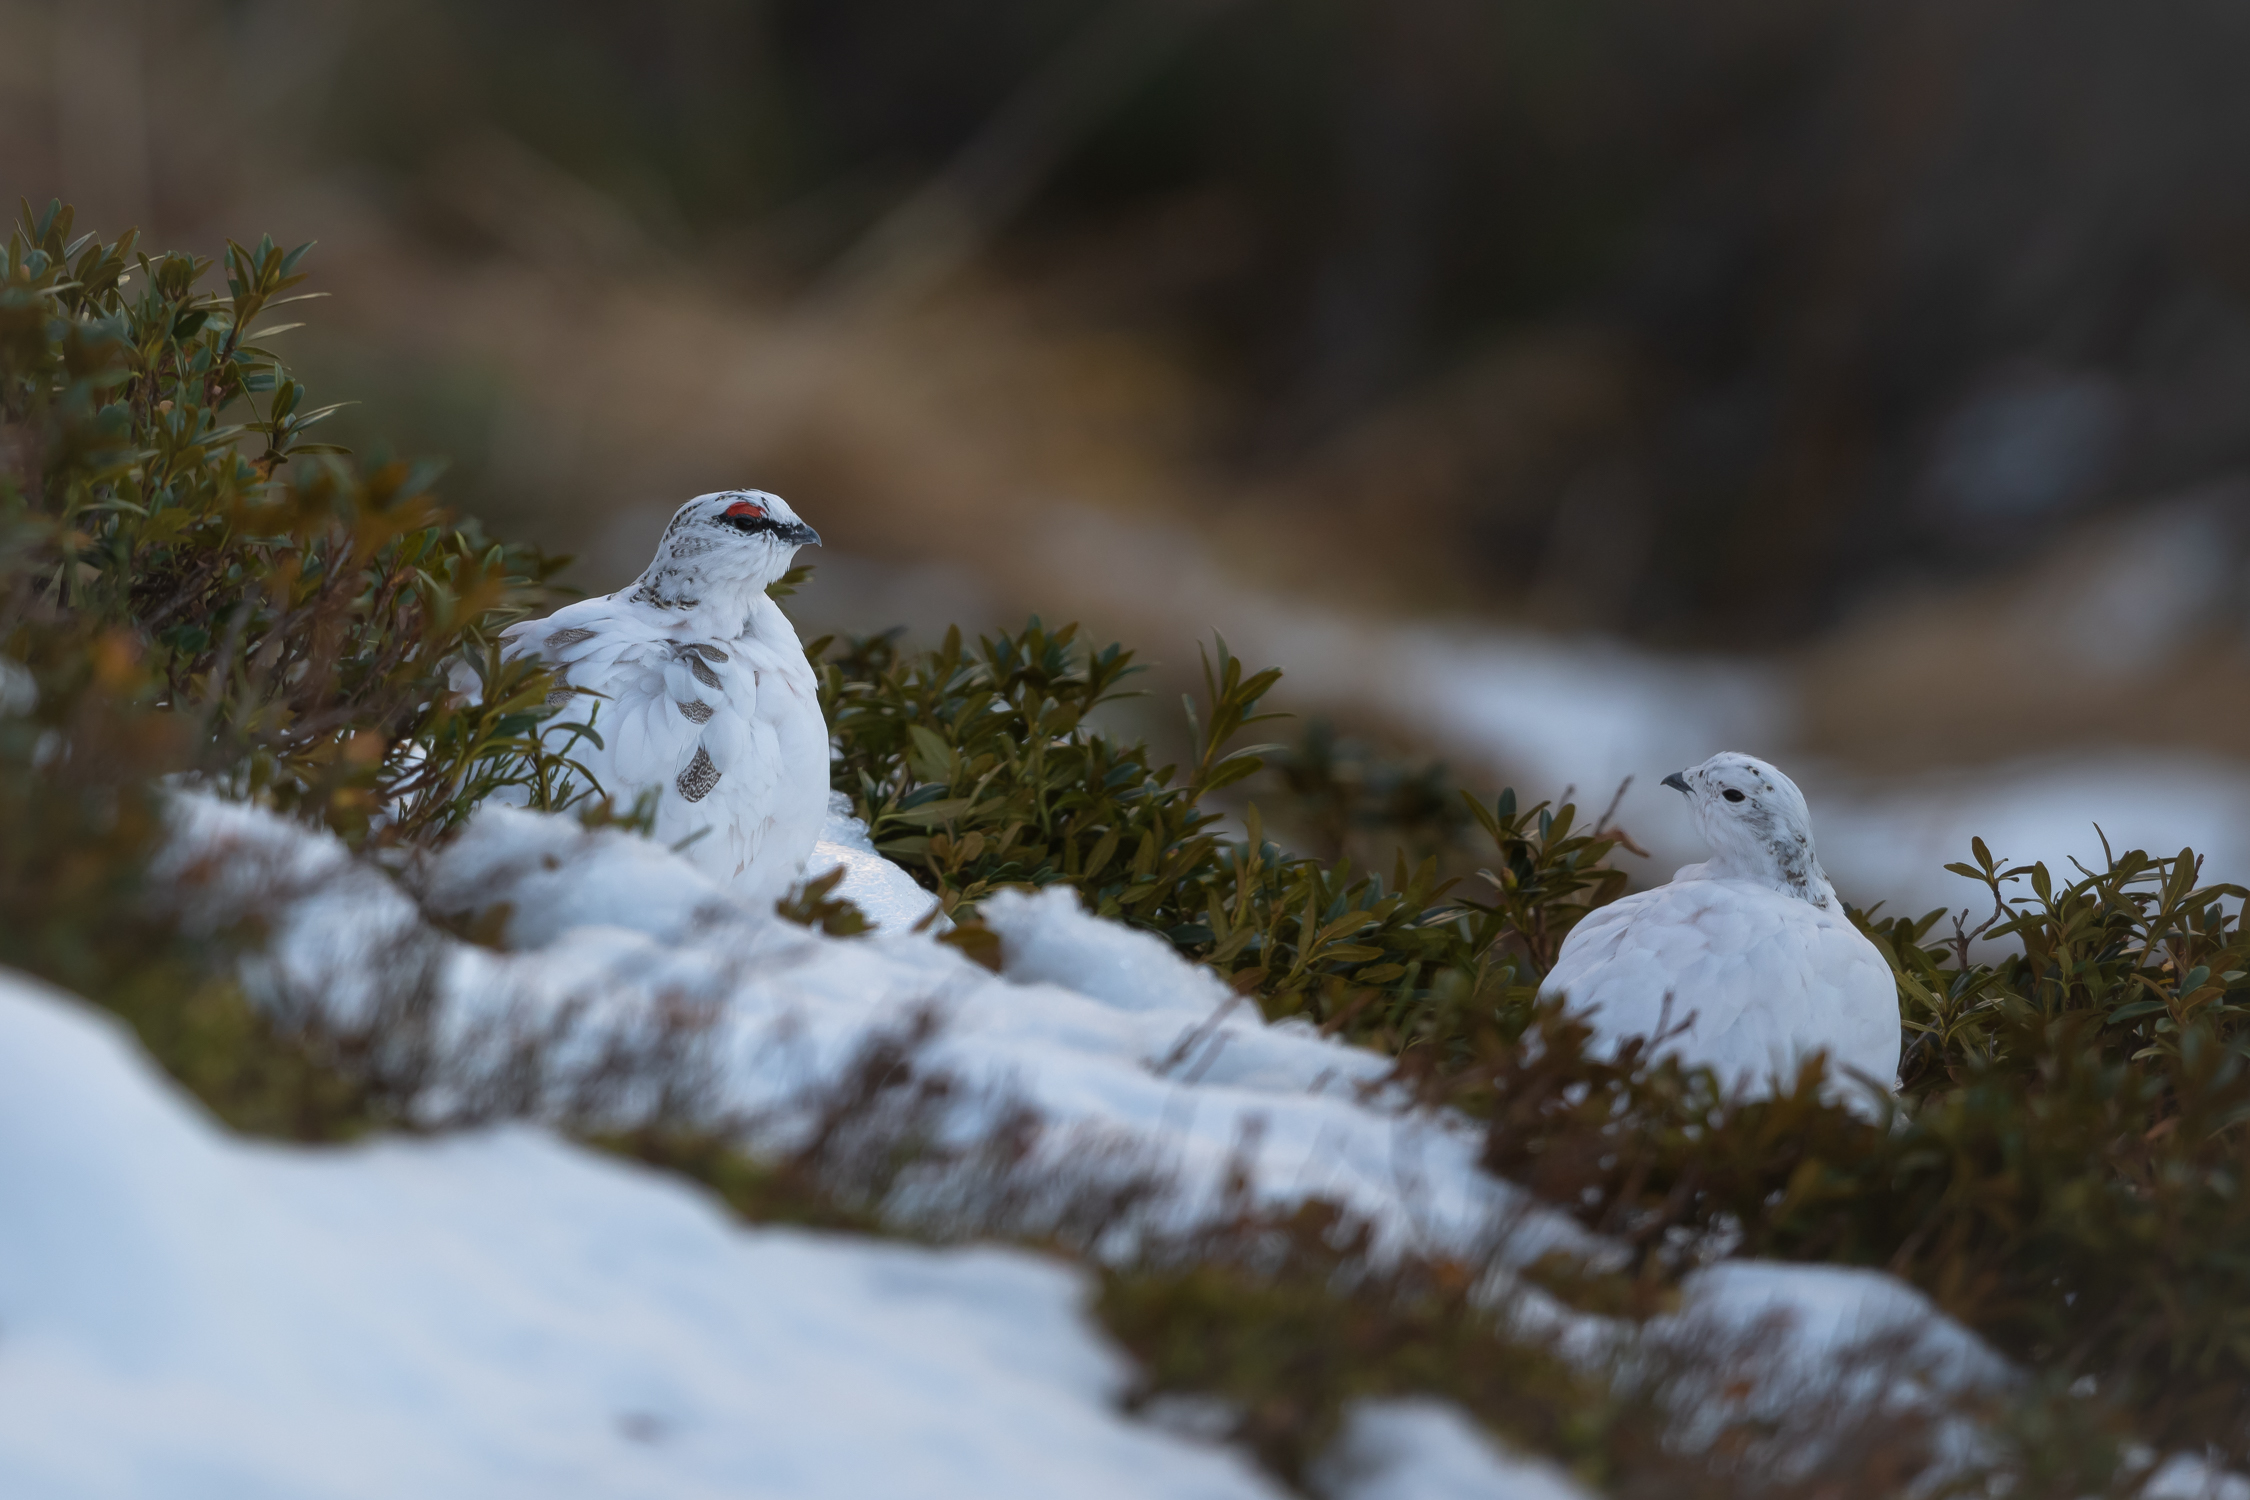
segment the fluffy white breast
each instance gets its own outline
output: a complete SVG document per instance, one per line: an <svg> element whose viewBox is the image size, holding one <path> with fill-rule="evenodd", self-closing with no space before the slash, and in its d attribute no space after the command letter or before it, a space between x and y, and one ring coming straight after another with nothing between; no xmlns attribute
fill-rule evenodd
<svg viewBox="0 0 2250 1500"><path fill-rule="evenodd" d="M829 748L814 675L793 629L772 601L758 594L732 630L712 631L710 613L660 609L621 594L583 601L507 633L508 655L536 655L556 667L564 685L553 698L559 723L587 722L600 742L585 738L568 751L621 807L655 792L654 837L668 845L683 845L692 861L754 903L778 897L800 876L826 811ZM551 726L549 744L562 743Z"/></svg>
<svg viewBox="0 0 2250 1500"><path fill-rule="evenodd" d="M1791 1080L1804 1054L1826 1051L1832 1077L1850 1068L1888 1088L1895 1084L1901 1046L1895 984L1886 960L1832 902L1826 909L1748 879L1701 878L1693 866L1668 885L1628 896L1590 915L1571 932L1540 993L1566 996L1573 1010L1588 1012L1599 1045L1610 1052L1626 1037L1677 1032L1660 1050L1712 1068L1730 1085L1761 1087L1776 1078Z"/></svg>

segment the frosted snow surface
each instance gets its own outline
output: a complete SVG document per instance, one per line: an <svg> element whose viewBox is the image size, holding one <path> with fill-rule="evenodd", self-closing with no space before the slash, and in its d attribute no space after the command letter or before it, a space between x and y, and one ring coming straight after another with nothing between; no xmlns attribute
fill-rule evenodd
<svg viewBox="0 0 2250 1500"><path fill-rule="evenodd" d="M1919 1412L1935 1416L1933 1486L1941 1475L1966 1471L1988 1455L1985 1435L1960 1411L1977 1409L1979 1397L2002 1396L2019 1381L2016 1372L1975 1334L1942 1314L1921 1291L1887 1274L1865 1268L1723 1260L1693 1272L1683 1281L1681 1309L1650 1321L1645 1335L1659 1344L1710 1350L1733 1348L1753 1352L1757 1379L1739 1384L1720 1381L1687 1395L1677 1410L1678 1440L1689 1445L1715 1437L1730 1424L1773 1426L1820 1411L1866 1414ZM1812 1461L1825 1432L1806 1434L1795 1457Z"/></svg>
<svg viewBox="0 0 2250 1500"><path fill-rule="evenodd" d="M1280 1491L1228 1450L1125 1418L1115 1406L1130 1370L1086 1324L1084 1274L1032 1254L996 1249L939 1250L789 1229L741 1227L689 1186L519 1127L342 1148L289 1148L228 1137L142 1059L122 1027L38 982L0 972L0 1304L0 1493L52 1500L386 1500L399 1495L678 1500L700 1497L1157 1497L1274 1500ZM1909 1326L1944 1366L1935 1396L2006 1378L2005 1367L1911 1291L1873 1272L1731 1263L1693 1277L1679 1322L1772 1334L1780 1391L1821 1387L1832 1360L1862 1341ZM1360 1402L1312 1477L1325 1500L1578 1500L1585 1492L1554 1465L1507 1451L1445 1403L1416 1399Z"/></svg>
<svg viewBox="0 0 2250 1500"><path fill-rule="evenodd" d="M1127 1421L1113 1407L1127 1368L1085 1325L1083 1275L1033 1255L993 1249L933 1250L782 1229L741 1229L685 1185L562 1144L526 1127L326 1151L251 1145L226 1137L144 1063L120 1028L36 983L0 971L0 1325L0 1494L46 1500L163 1495L168 1500L695 1497L1162 1497L1269 1500L1278 1492L1235 1456Z"/></svg>
<svg viewBox="0 0 2250 1500"><path fill-rule="evenodd" d="M841 867L845 875L831 895L851 902L880 929L909 931L935 911L938 900L914 881L908 873L876 852L865 825L852 815L849 800L843 793L832 793L828 816L807 866L807 879L817 878ZM933 926L951 926L941 916Z"/></svg>
<svg viewBox="0 0 2250 1500"><path fill-rule="evenodd" d="M1347 1408L1344 1431L1311 1477L1316 1493L1328 1500L1516 1500L1591 1500L1591 1493L1554 1465L1507 1451L1451 1404L1426 1399L1360 1401Z"/></svg>
<svg viewBox="0 0 2250 1500"><path fill-rule="evenodd" d="M0 1493L47 1496L734 1495L1265 1495L1271 1488L1221 1448L1115 1414L1123 1366L1084 1325L1078 1274L1017 1252L942 1252L778 1229L739 1229L685 1186L569 1147L530 1127L318 1151L231 1141L137 1060L114 1027L23 981L0 976ZM1288 1023L1270 1025L1160 940L1083 914L1068 891L1002 895L986 907L1006 957L997 976L899 920L866 937L836 940L741 906L683 860L631 834L510 808L488 808L440 854L387 874L319 835L251 807L178 796L170 873L212 867L211 916L264 890L280 911L252 986L276 1000L363 1014L401 963L432 978L452 1043L473 1050L482 1023L546 1021L579 1008L595 1027L643 1027L683 998L716 1007L713 1055L726 1105L770 1109L834 1070L869 1035L933 1005L946 1019L927 1061L973 1086L967 1129L1013 1094L1051 1121L1139 1143L1193 1189L1247 1159L1254 1191L1273 1203L1319 1194L1354 1205L1402 1239L1444 1246L1510 1224L1512 1255L1606 1247L1477 1169L1477 1127L1383 1098L1384 1060ZM1760 1390L1775 1399L1902 1319L1919 1329L1929 1366L1898 1399L1931 1399L2007 1377L2003 1366L1908 1288L1876 1273L1730 1262L1690 1280L1678 1328L1757 1329L1779 1362ZM1359 1408L1324 1473L1329 1496L1570 1495L1563 1475L1503 1454L1444 1407L1410 1401ZM1595 1360L1631 1355L1632 1330L1555 1310L1556 1330ZM903 873L862 864L849 877L878 900ZM470 919L500 950L457 939L429 916ZM848 825L824 841L881 864Z"/></svg>
<svg viewBox="0 0 2250 1500"><path fill-rule="evenodd" d="M725 1103L742 1111L771 1110L836 1072L867 1037L931 1009L945 1024L925 1060L987 1095L957 1122L972 1131L1014 1098L1033 1107L1063 1135L1083 1128L1146 1150L1191 1189L1214 1188L1245 1149L1257 1191L1276 1202L1326 1195L1376 1217L1391 1233L1469 1240L1501 1218L1518 1220L1526 1254L1584 1240L1567 1218L1527 1211L1524 1195L1478 1171L1479 1131L1459 1117L1408 1113L1380 1096L1387 1060L1291 1023L1272 1024L1160 939L1085 915L1068 889L998 894L983 911L1003 941L1004 971L996 976L911 926L926 902L904 873L872 853L850 819L833 819L822 844L853 855L844 893L866 893L884 925L869 936L836 940L742 906L685 861L621 829L583 830L574 819L488 805L455 842L394 881L352 859L334 840L253 808L188 795L177 798L173 869L213 860L230 869L273 867L292 892L264 959L263 983L276 994L312 996L347 1018L375 1003L383 973L433 956L456 1041L480 1023L535 1024L577 1005L589 1026L633 1030L689 1001L717 1007L711 1046ZM430 925L405 886L431 911L489 920L510 951L475 946Z"/></svg>

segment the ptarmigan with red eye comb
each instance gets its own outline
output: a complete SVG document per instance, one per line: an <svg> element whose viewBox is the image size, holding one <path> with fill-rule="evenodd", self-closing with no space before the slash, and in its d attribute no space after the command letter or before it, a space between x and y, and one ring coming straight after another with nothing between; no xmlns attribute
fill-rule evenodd
<svg viewBox="0 0 2250 1500"><path fill-rule="evenodd" d="M1853 926L1815 855L1808 806L1796 785L1775 767L1747 755L1727 751L1663 781L1687 796L1691 815L1713 858L1678 870L1671 883L1623 898L1590 914L1570 933L1540 993L1564 996L1594 1026L1597 1044L1611 1051L1625 1038L1677 1031L1659 1050L1714 1069L1729 1087L1793 1081L1799 1061L1814 1049L1827 1052L1831 1078L1855 1070L1885 1088L1895 1087L1902 1040L1895 979L1880 951ZM1843 1098L1866 1097L1847 1086Z"/></svg>
<svg viewBox="0 0 2250 1500"><path fill-rule="evenodd" d="M799 878L825 817L829 785L829 744L814 675L794 628L765 590L788 570L798 549L821 540L778 496L759 491L727 491L698 496L676 511L648 568L627 588L513 627L502 637L508 657L535 656L554 666L560 685L549 700L573 720L590 714L602 745L582 742L571 751L622 808L653 787L657 793L654 837L670 845L689 839L687 856L750 901L779 897Z"/></svg>

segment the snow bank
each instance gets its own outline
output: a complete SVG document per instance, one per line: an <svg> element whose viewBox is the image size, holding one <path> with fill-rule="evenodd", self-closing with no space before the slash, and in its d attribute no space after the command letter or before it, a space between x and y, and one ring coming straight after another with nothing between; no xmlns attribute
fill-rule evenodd
<svg viewBox="0 0 2250 1500"><path fill-rule="evenodd" d="M0 971L0 1271L0 1493L73 1497L586 1496L1273 1496L1278 1492L1227 1451L1118 1414L1127 1367L1085 1324L1083 1274L1033 1255L990 1249L943 1251L786 1229L743 1229L682 1183L567 1146L528 1126L315 1151L229 1139L146 1065L120 1028L41 985ZM1999 1364L1908 1290L1873 1273L1735 1263L1691 1280L1682 1327L1713 1319L1776 1338L1773 1390L1792 1391L1857 1344L1911 1319L1956 1358L1955 1377L1989 1376ZM1416 1400L1359 1403L1315 1481L1332 1500L1467 1496L1571 1500L1584 1492L1553 1466L1508 1453L1446 1404Z"/></svg>
<svg viewBox="0 0 2250 1500"><path fill-rule="evenodd" d="M966 1473L1073 1493L1261 1493L1236 1465L1106 1415L1119 1374L1074 1321L1079 1282L1056 1266L995 1252L946 1256L821 1236L731 1230L691 1193L521 1129L323 1154L228 1144L147 1079L106 1030L17 991L0 1014L0 1202L47 1206L0 1220L0 1408L31 1435L2 1445L61 1495L132 1493L135 1455L159 1455L230 1494L309 1493L830 1493L808 1467L829 1443L852 1447L850 1493L938 1493ZM1400 1242L1472 1250L1507 1232L1505 1264L1558 1248L1599 1260L1612 1248L1478 1169L1479 1127L1386 1098L1384 1059L1292 1023L1271 1024L1159 939L1084 914L1069 890L1001 894L986 907L1004 954L997 976L915 930L899 873L838 826L829 842L862 857L849 876L897 915L871 936L837 940L739 905L675 855L629 835L517 809L489 808L448 848L387 875L320 835L255 809L185 794L176 800L171 872L216 871L202 898L213 918L271 881L279 913L253 979L279 1001L366 1014L403 970L438 993L450 1045L575 1014L593 1029L653 1028L685 1006L713 1020L702 1042L720 1106L738 1113L782 1110L876 1035L933 1008L945 1021L923 1062L965 1083L959 1128L972 1132L1023 1102L1068 1150L1089 1131L1177 1172L1191 1205L1243 1161L1256 1194L1277 1206L1318 1194L1365 1212ZM1683 1441L1703 1418L1697 1401L1931 1403L2009 1380L2004 1364L1905 1285L1874 1272L1727 1261L1688 1280L1680 1314L1648 1331L1674 1348L1756 1342L1759 1357L1712 1369L1741 1394L1683 1388ZM1325 1481L1331 1494L1569 1494L1565 1479L1509 1461L1444 1410L1413 1403L1357 1413ZM1541 1331L1598 1366L1634 1357L1639 1330L1547 1306ZM879 1475L868 1413L918 1457L928 1489ZM1024 1433L949 1434L979 1402L1032 1414ZM746 1431L787 1456L750 1475L736 1439ZM1102 1484L1046 1467L1049 1430ZM422 1475L425 1428L452 1470ZM462 940L433 916L501 939L497 948ZM596 1474L606 1489L568 1490L562 1471ZM1875 1368L1854 1355L1888 1343L1900 1357Z"/></svg>
<svg viewBox="0 0 2250 1500"><path fill-rule="evenodd" d="M1084 1324L1082 1275L1029 1254L989 1249L939 1251L781 1229L741 1229L687 1187L520 1129L313 1151L230 1141L148 1068L118 1029L40 985L0 972L0 1335L0 1493L52 1500L163 1494L168 1500L402 1496L693 1497L1080 1496L1273 1497L1277 1492L1236 1457L1123 1419L1114 1404L1127 1368Z"/></svg>
<svg viewBox="0 0 2250 1500"><path fill-rule="evenodd" d="M1978 1337L1940 1313L1922 1292L1887 1274L1862 1268L1743 1260L1718 1262L1690 1273L1683 1282L1681 1310L1651 1322L1651 1332L1661 1338L1761 1339L1769 1384L1798 1398L1839 1378L1856 1354L1886 1350L1880 1377L1942 1400L2005 1388L2015 1377L2009 1366Z"/></svg>
<svg viewBox="0 0 2250 1500"><path fill-rule="evenodd" d="M1554 1465L1510 1453L1448 1403L1422 1399L1356 1402L1347 1412L1344 1432L1311 1477L1316 1492L1327 1500L1537 1500L1590 1500L1591 1493Z"/></svg>
<svg viewBox="0 0 2250 1500"><path fill-rule="evenodd" d="M909 932L937 909L938 900L914 881L906 871L877 853L865 824L852 815L850 799L844 794L832 792L828 817L808 864L807 879L817 878L841 867L845 874L832 895L851 902L879 929ZM952 925L939 916L932 925L941 930Z"/></svg>
<svg viewBox="0 0 2250 1500"><path fill-rule="evenodd" d="M1777 1461L1807 1471L1828 1456L1829 1444L1853 1423L1917 1417L1931 1421L1933 1472L1924 1483L1967 1474L1993 1457L1987 1435L1964 1413L1993 1405L2018 1385L2018 1373L1976 1335L1940 1312L1922 1292L1885 1273L1864 1268L1722 1260L1685 1277L1679 1311L1655 1319L1622 1344L1664 1350L1715 1371L1734 1365L1749 1377L1738 1381L1706 1374L1675 1394L1676 1442L1701 1446L1732 1428L1784 1433L1787 1450Z"/></svg>
<svg viewBox="0 0 2250 1500"><path fill-rule="evenodd" d="M455 842L392 879L348 857L331 838L249 807L182 795L168 868L277 869L285 899L258 976L272 995L333 997L340 1015L363 1016L390 974L427 971L445 999L446 1034L455 1045L541 1028L568 1012L578 1017L586 1044L690 1010L716 1017L704 1047L725 1110L770 1113L837 1071L869 1037L932 1010L944 1023L925 1060L971 1087L956 1125L973 1133L1015 1101L1030 1105L1064 1137L1092 1131L1178 1173L1189 1199L1215 1190L1236 1158L1247 1161L1256 1191L1275 1203L1325 1195L1374 1217L1393 1235L1467 1243L1510 1221L1527 1255L1586 1241L1569 1219L1531 1210L1522 1194L1478 1171L1479 1130L1456 1116L1409 1113L1382 1093L1387 1061L1298 1024L1272 1025L1160 940L1084 914L1069 889L999 895L985 910L1004 947L999 976L910 928L918 907L896 887L908 877L832 824L831 847L857 853L850 877L891 920L871 936L836 940L741 906L682 860L641 838L515 808L486 807ZM500 934L505 952L467 942L426 920L423 908Z"/></svg>

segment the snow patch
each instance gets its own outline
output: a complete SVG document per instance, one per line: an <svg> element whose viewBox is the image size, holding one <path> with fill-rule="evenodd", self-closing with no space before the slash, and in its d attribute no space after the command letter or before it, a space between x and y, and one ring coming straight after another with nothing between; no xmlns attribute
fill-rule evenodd
<svg viewBox="0 0 2250 1500"><path fill-rule="evenodd" d="M230 1142L130 1055L117 1031L19 980L0 985L0 1203L0 1311L0 1482L65 1497L140 1493L222 1494L1272 1494L1269 1486L1205 1441L1126 1422L1110 1409L1124 1376L1079 1320L1077 1274L1022 1254L926 1251L780 1230L739 1230L683 1185L571 1149L528 1127L318 1152ZM262 983L355 1013L380 997L373 964L408 943L426 964L453 1039L582 1011L630 1032L690 1003L716 1017L705 1048L724 1110L771 1113L834 1073L869 1038L934 1007L945 1024L921 1062L961 1081L959 1130L977 1132L1023 1102L1066 1144L1088 1129L1177 1172L1188 1205L1209 1201L1238 1162L1268 1205L1326 1196L1370 1217L1396 1242L1472 1253L1506 1231L1505 1268L1554 1248L1599 1260L1611 1247L1478 1169L1481 1127L1392 1098L1384 1059L1290 1023L1272 1025L1158 937L1086 914L1070 889L1006 893L988 902L1002 973L898 926L836 940L740 902L649 841L519 809L488 808L447 851L388 876L326 836L260 810L179 794L166 868L199 886L210 920L263 892L280 896ZM1646 1331L1548 1306L1543 1331L1590 1364L1635 1358L1636 1341L1765 1341L1751 1395L1685 1390L1684 1441L1718 1401L1932 1403L2008 1381L2006 1365L1902 1282L1866 1270L1724 1261L1688 1279L1681 1312ZM1565 1476L1503 1455L1448 1407L1409 1402L1356 1407L1324 1482L1328 1495L1574 1494ZM510 905L506 951L463 942L421 912L469 902ZM1850 1357L1889 1340L1911 1357L1878 1367Z"/></svg>
<svg viewBox="0 0 2250 1500"><path fill-rule="evenodd" d="M1677 1330L1690 1327L1736 1338L1765 1334L1774 1383L1800 1391L1827 1378L1854 1351L1885 1344L1900 1346L1901 1359L1890 1368L1911 1368L1936 1394L1951 1395L2002 1388L2015 1379L2008 1365L1979 1338L1941 1313L1921 1291L1888 1274L1854 1267L1743 1260L1718 1262L1690 1273L1683 1281L1681 1311L1654 1323Z"/></svg>
<svg viewBox="0 0 2250 1500"><path fill-rule="evenodd" d="M828 815L807 865L806 877L809 881L840 867L845 873L833 895L853 903L879 930L910 931L929 917L939 904L936 898L919 885L908 873L876 852L866 825L852 813L850 799L841 793L831 793ZM952 925L940 915L931 927L943 932Z"/></svg>
<svg viewBox="0 0 2250 1500"><path fill-rule="evenodd" d="M2250 1477L2221 1469L2204 1457L2178 1452L2159 1464L2139 1492L2140 1500L2250 1500Z"/></svg>
<svg viewBox="0 0 2250 1500"><path fill-rule="evenodd" d="M662 847L615 830L587 832L571 818L502 807L482 809L456 841L393 882L322 833L253 808L181 793L168 867L280 871L281 914L257 972L269 993L342 997L340 1016L364 1017L405 945L428 967L454 1041L535 1032L570 1014L614 1037L695 1010L716 1018L705 1044L722 1107L746 1115L769 1115L836 1073L868 1038L933 1010L944 1024L924 1061L966 1084L954 1125L966 1134L997 1125L1009 1104L1029 1104L1064 1138L1088 1130L1135 1147L1178 1174L1186 1203L1210 1199L1239 1160L1261 1199L1279 1204L1326 1196L1368 1216L1402 1242L1476 1243L1508 1221L1529 1255L1586 1242L1574 1223L1477 1170L1481 1130L1460 1116L1412 1112L1381 1088L1387 1061L1298 1024L1272 1025L1159 938L1081 913L1071 890L1001 894L987 908L1004 947L1001 976L893 922L863 938L831 939L739 902ZM479 946L425 924L409 886L435 909L508 905L507 952ZM249 875L222 879L212 904L249 898L261 888Z"/></svg>
<svg viewBox="0 0 2250 1500"><path fill-rule="evenodd" d="M2045 862L2061 884L2078 878L2072 859L2096 870L2103 868L2103 835L2117 854L2136 848L2165 857L2192 846L2205 858L2205 882L2240 880L2250 873L2250 775L2239 763L2204 754L2123 751L2097 756L2083 754L2028 761L1979 770L1928 774L1881 787L1834 779L1813 805L1820 854L1845 898L1857 905L1887 899L1886 915L1917 915L1937 906L1968 907L1979 921L1991 906L1976 884L1944 872L1944 863L1967 859L1971 837L1983 837L1995 857L2011 864Z"/></svg>
<svg viewBox="0 0 2250 1500"><path fill-rule="evenodd" d="M527 1127L319 1151L229 1141L137 1056L121 1030L34 981L0 976L0 1409L0 1491L50 1500L161 1494L176 1500L467 1495L486 1497L939 1497L1166 1496L1269 1500L1279 1493L1235 1455L1127 1421L1115 1408L1127 1367L1085 1324L1083 1275L1044 1258L1000 1249L934 1250L784 1229L741 1229L685 1185L566 1146Z"/></svg>
<svg viewBox="0 0 2250 1500"><path fill-rule="evenodd" d="M733 900L716 879L652 841L620 828L587 829L571 819L505 806L483 808L457 837L425 858L416 880L423 902L440 913L472 915L504 901L510 909L500 935L510 948L533 949L547 946L575 928L613 926L660 939L680 940L732 910Z"/></svg>
<svg viewBox="0 0 2250 1500"><path fill-rule="evenodd" d="M1311 1479L1316 1492L1327 1500L1591 1500L1591 1493L1554 1464L1510 1453L1451 1404L1429 1399L1358 1401L1347 1409L1344 1429L1334 1449L1322 1459Z"/></svg>

